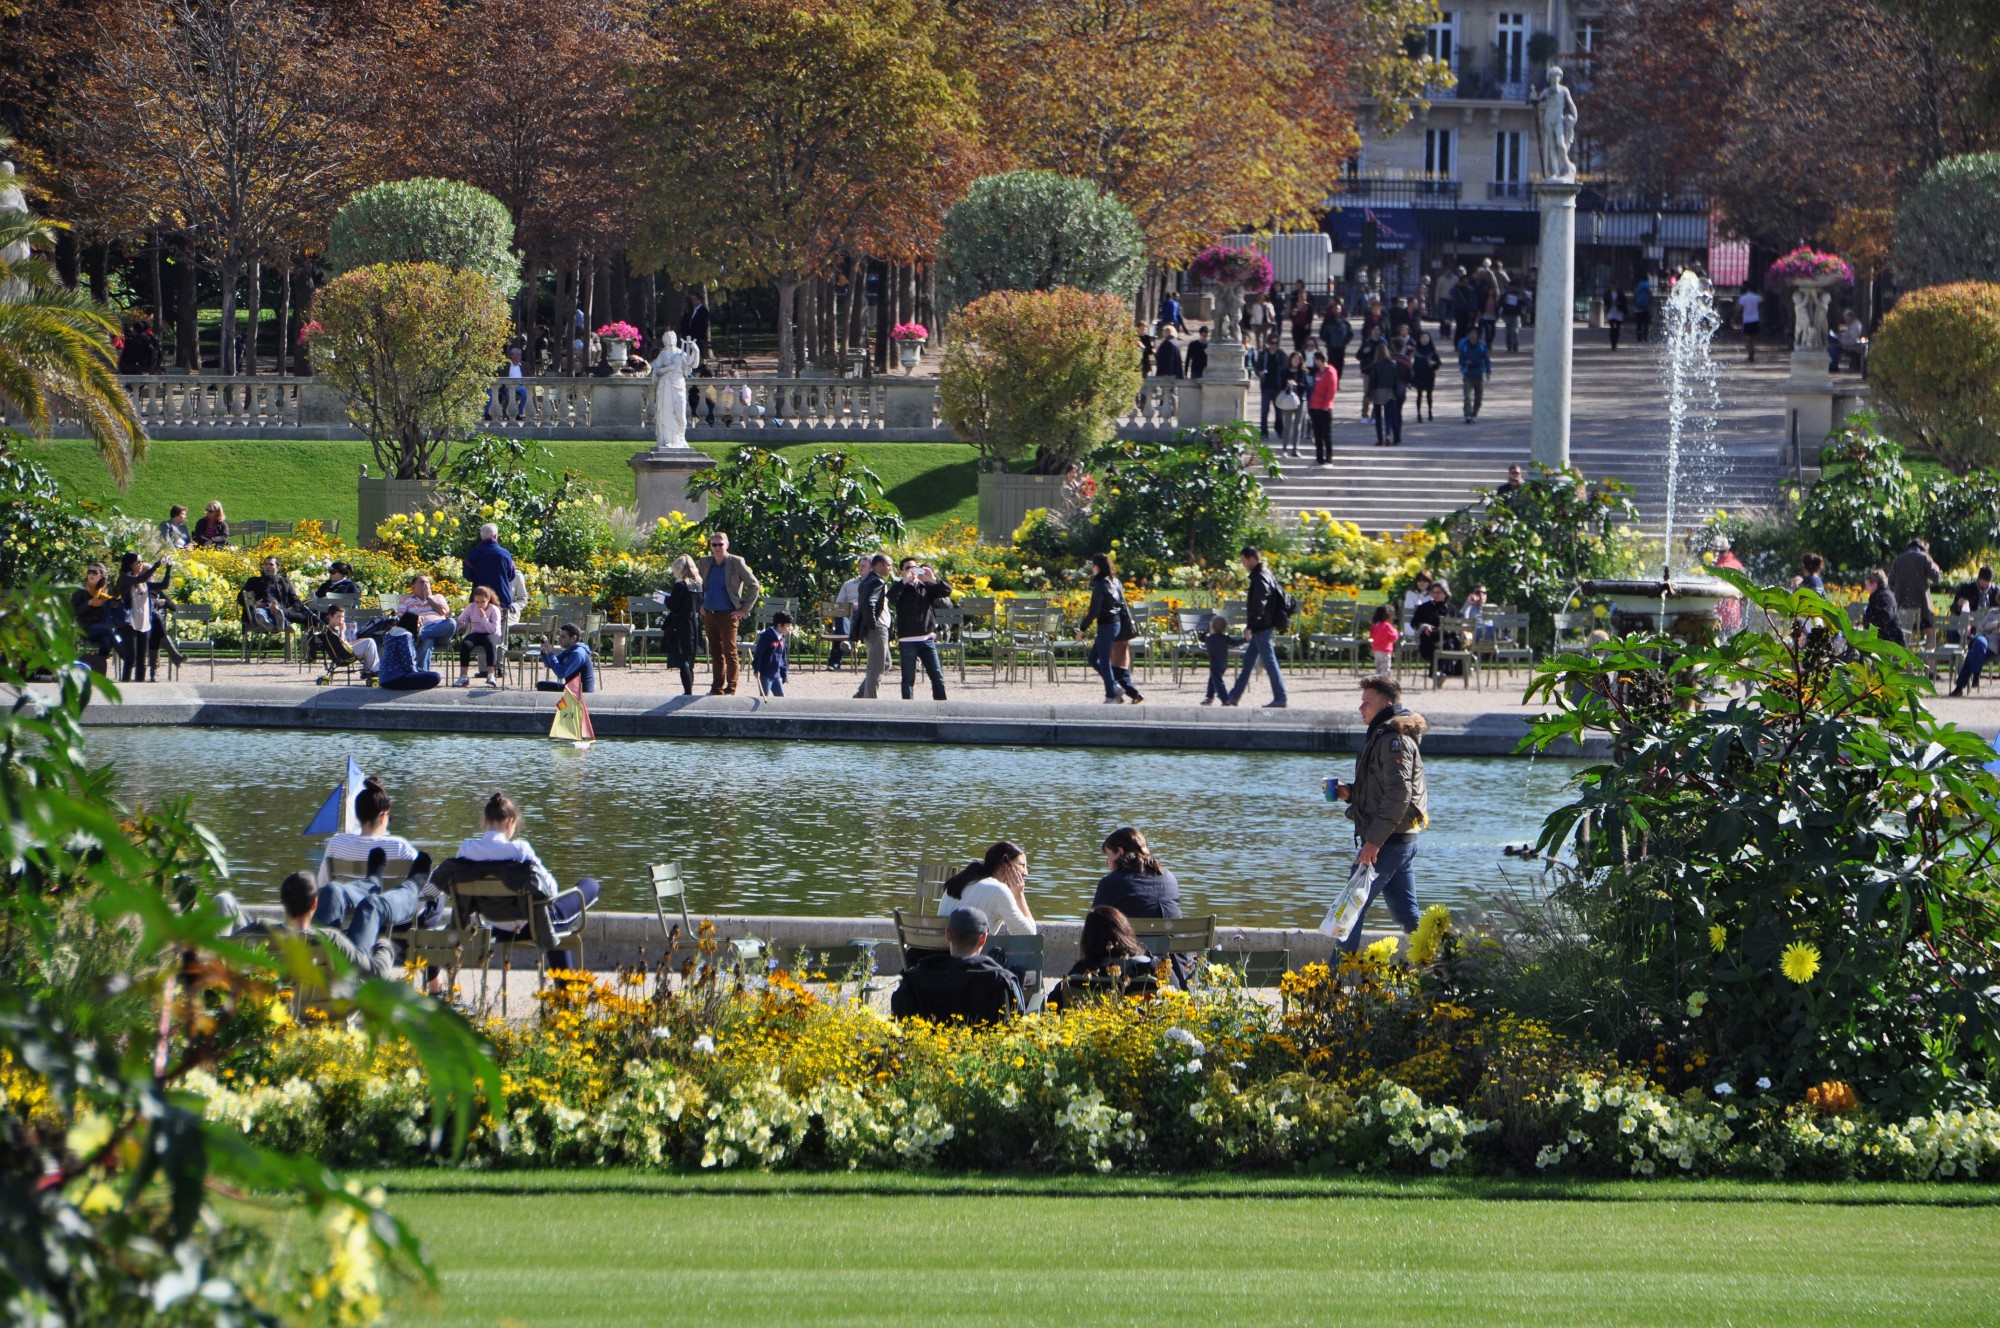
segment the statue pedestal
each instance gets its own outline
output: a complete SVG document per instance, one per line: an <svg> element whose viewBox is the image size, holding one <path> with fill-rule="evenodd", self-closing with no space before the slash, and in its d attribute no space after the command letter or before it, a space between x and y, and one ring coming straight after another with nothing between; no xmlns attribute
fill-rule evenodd
<svg viewBox="0 0 2000 1328"><path fill-rule="evenodd" d="M1786 434L1781 446L1781 459L1787 466L1816 467L1819 453L1828 436L1852 414L1868 407L1869 385L1857 376L1841 379L1829 372L1826 354L1798 347L1791 356L1789 376L1783 388L1787 415Z"/></svg>
<svg viewBox="0 0 2000 1328"><path fill-rule="evenodd" d="M1532 403L1531 457L1534 462L1552 468L1568 466L1571 417L1571 375L1573 344L1575 217L1579 185L1573 181L1542 181L1535 186L1540 212L1539 280L1535 294L1534 363Z"/></svg>
<svg viewBox="0 0 2000 1328"><path fill-rule="evenodd" d="M650 526L660 518L677 511L693 521L706 516L706 497L690 498L687 491L689 482L699 473L716 465L710 457L689 447L641 452L627 461L635 473L636 510L642 529Z"/></svg>

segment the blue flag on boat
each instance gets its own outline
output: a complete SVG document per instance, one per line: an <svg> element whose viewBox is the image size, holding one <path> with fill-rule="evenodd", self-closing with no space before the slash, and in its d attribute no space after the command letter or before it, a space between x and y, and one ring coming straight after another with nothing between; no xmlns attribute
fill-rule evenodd
<svg viewBox="0 0 2000 1328"><path fill-rule="evenodd" d="M365 777L357 762L349 756L344 781L334 789L303 832L305 836L331 835L338 833L358 833L359 828L354 811L354 801L363 786Z"/></svg>
<svg viewBox="0 0 2000 1328"><path fill-rule="evenodd" d="M1984 768L1988 771L2000 776L2000 758L1985 763ZM1996 734L1993 744L1996 753L2000 753L2000 734Z"/></svg>

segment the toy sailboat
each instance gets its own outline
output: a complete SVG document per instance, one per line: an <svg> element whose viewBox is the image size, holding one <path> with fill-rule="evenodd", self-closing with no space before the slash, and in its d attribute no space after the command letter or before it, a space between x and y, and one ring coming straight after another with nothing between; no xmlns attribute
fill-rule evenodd
<svg viewBox="0 0 2000 1328"><path fill-rule="evenodd" d="M583 697L581 673L568 682L559 698L549 736L553 739L569 741L575 748L586 749L595 742L594 727Z"/></svg>

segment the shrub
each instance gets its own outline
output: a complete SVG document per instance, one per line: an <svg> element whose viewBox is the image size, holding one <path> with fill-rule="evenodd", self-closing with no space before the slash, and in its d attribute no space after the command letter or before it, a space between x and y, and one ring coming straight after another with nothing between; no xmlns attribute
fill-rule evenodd
<svg viewBox="0 0 2000 1328"><path fill-rule="evenodd" d="M1551 855L1574 843L1579 871L1557 889L1625 980L1639 1007L1624 1023L1621 1051L1637 1060L1654 1055L1719 1093L1763 1078L1792 1101L1825 1079L1847 1080L1881 1111L1933 1106L1990 1073L2000 1053L2000 1003L1994 999L2000 922L1990 884L1989 855L2000 846L2000 781L1984 767L1993 750L1981 736L1933 718L1918 701L1931 686L1909 652L1852 627L1836 605L1815 593L1765 590L1726 572L1773 630L1739 633L1725 643L1684 651L1642 638L1544 664L1529 691L1556 711L1534 725L1532 746L1608 734L1613 756L1581 773L1577 799L1548 817L1537 848Z"/></svg>
<svg viewBox="0 0 2000 1328"><path fill-rule="evenodd" d="M1910 537L1924 533L1925 491L1906 467L1902 449L1875 430L1875 417L1863 414L1851 419L1835 441L1822 450L1821 461L1826 473L1803 498L1798 523L1804 547L1822 554L1831 569L1852 575L1876 566L1906 545Z"/></svg>
<svg viewBox="0 0 2000 1328"><path fill-rule="evenodd" d="M1471 506L1427 523L1427 529L1448 546L1442 563L1459 589L1486 584L1492 602L1511 605L1530 613L1531 631L1537 640L1550 640L1554 614L1563 608L1578 581L1617 575L1631 562L1626 526L1639 517L1628 486L1611 479L1589 484L1571 467L1554 470L1535 464L1529 483L1515 493L1486 492Z"/></svg>
<svg viewBox="0 0 2000 1328"><path fill-rule="evenodd" d="M1236 558L1255 525L1269 510L1268 500L1252 467L1261 464L1267 476L1279 474L1274 456L1249 423L1241 422L1184 432L1170 442L1114 441L1092 452L1086 462L1097 479L1097 495L1086 523L1072 523L1073 534L1092 547L1078 553L1112 551L1126 575L1149 581L1178 566L1221 567Z"/></svg>
<svg viewBox="0 0 2000 1328"><path fill-rule="evenodd" d="M1332 583L1352 585L1364 591L1377 591L1412 580L1418 571L1431 566L1440 538L1431 531L1411 528L1396 536L1369 537L1355 522L1339 520L1328 509L1302 512L1296 536L1297 548L1286 564L1289 571Z"/></svg>
<svg viewBox="0 0 2000 1328"><path fill-rule="evenodd" d="M437 178L417 178L376 184L355 194L334 214L328 252L329 266L338 274L377 264L431 263L450 269L476 272L488 278L505 299L511 300L520 287L520 255L511 248L515 225L506 207L497 198L461 181Z"/></svg>
<svg viewBox="0 0 2000 1328"><path fill-rule="evenodd" d="M874 473L837 449L814 454L797 470L780 454L746 444L735 448L721 464L697 477L690 485L689 497L708 496L708 518L700 525L705 534L720 531L729 535L732 551L746 558L768 594L812 601L828 599L849 576L859 555L884 550L902 537L905 527L895 508L884 500L882 484Z"/></svg>
<svg viewBox="0 0 2000 1328"><path fill-rule="evenodd" d="M0 588L15 588L35 579L80 580L84 563L104 552L106 530L94 513L67 497L45 469L13 450L21 435L0 429Z"/></svg>
<svg viewBox="0 0 2000 1328"><path fill-rule="evenodd" d="M2000 283L1967 281L1907 293L1878 326L1870 356L1871 377L1887 406L1885 421L1896 438L1934 456L1957 475L1978 467L2000 466Z"/></svg>
<svg viewBox="0 0 2000 1328"><path fill-rule="evenodd" d="M448 453L449 441L468 435L476 425L509 325L505 303L491 280L480 274L426 263L373 264L332 280L317 296L317 313L324 330L313 340L316 369L342 399L350 419L369 437L383 471L401 479L432 478Z"/></svg>
<svg viewBox="0 0 2000 1328"><path fill-rule="evenodd" d="M1058 474L1113 437L1117 419L1138 395L1142 382L1127 304L1117 296L1065 288L1052 291L999 291L968 304L957 326L958 336L946 349L939 382L941 413L953 433L988 456L1007 462L1033 450L1035 473Z"/></svg>
<svg viewBox="0 0 2000 1328"><path fill-rule="evenodd" d="M1933 166L1904 199L1896 217L1895 254L1897 277L1906 290L1958 282L2000 282L2000 153L1991 152L1950 157Z"/></svg>
<svg viewBox="0 0 2000 1328"><path fill-rule="evenodd" d="M1020 171L981 177L946 215L941 239L950 298L962 304L994 291L1052 290L1063 287L1130 298L1144 271L1144 235L1127 206L1092 182L1044 171Z"/></svg>

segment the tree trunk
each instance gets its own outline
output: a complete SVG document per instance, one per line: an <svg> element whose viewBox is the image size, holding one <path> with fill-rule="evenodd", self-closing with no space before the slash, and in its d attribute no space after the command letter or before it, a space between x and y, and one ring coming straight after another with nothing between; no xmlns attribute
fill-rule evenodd
<svg viewBox="0 0 2000 1328"><path fill-rule="evenodd" d="M277 324L277 339L275 371L281 377L289 375L290 369L289 349L292 343L290 328L291 310L291 261L289 257L281 270Z"/></svg>
<svg viewBox="0 0 2000 1328"><path fill-rule="evenodd" d="M221 302L219 324L219 370L225 377L240 372L235 349L239 292L237 286L241 273L240 259L226 250L220 262Z"/></svg>
<svg viewBox="0 0 2000 1328"><path fill-rule="evenodd" d="M878 372L886 373L889 366L889 333L891 325L891 308L894 302L894 265L885 261L880 266L875 307L876 318L874 355Z"/></svg>
<svg viewBox="0 0 2000 1328"><path fill-rule="evenodd" d="M254 377L259 371L260 363L262 275L261 255L251 261L247 287L247 329L243 362L238 371Z"/></svg>
<svg viewBox="0 0 2000 1328"><path fill-rule="evenodd" d="M913 321L915 314L915 268L908 264L898 264L896 268L896 322L903 323Z"/></svg>
<svg viewBox="0 0 2000 1328"><path fill-rule="evenodd" d="M554 332L555 354L552 370L559 373L572 373L575 369L573 348L576 301L576 261L571 261L558 270L555 293L555 307L557 326Z"/></svg>
<svg viewBox="0 0 2000 1328"><path fill-rule="evenodd" d="M866 348L866 334L864 322L866 310L866 295L865 290L869 261L865 255L852 255L848 261L846 349Z"/></svg>
<svg viewBox="0 0 2000 1328"><path fill-rule="evenodd" d="M199 338L198 299L198 277L192 241L184 234L178 238L175 260L176 309L174 322L176 366L184 371L198 373L202 366Z"/></svg>
<svg viewBox="0 0 2000 1328"><path fill-rule="evenodd" d="M794 304L800 281L796 275L780 278L774 283L777 291L777 375L781 378L789 378L795 375L794 316Z"/></svg>
<svg viewBox="0 0 2000 1328"><path fill-rule="evenodd" d="M148 249L148 270L150 289L150 310L153 327L157 336L164 338L167 326L167 315L164 300L164 288L162 258L162 237L156 228L151 234Z"/></svg>
<svg viewBox="0 0 2000 1328"><path fill-rule="evenodd" d="M301 327L311 319L311 312L315 291L312 265L303 254L296 256L295 264L288 271L289 298L294 317ZM290 372L299 376L308 376L311 370L307 352L293 338L287 340L285 354L291 367Z"/></svg>
<svg viewBox="0 0 2000 1328"><path fill-rule="evenodd" d="M801 369L816 368L823 364L824 358L818 327L821 280L816 276L806 280L801 287L798 305L798 324L804 348L801 357Z"/></svg>
<svg viewBox="0 0 2000 1328"><path fill-rule="evenodd" d="M108 275L110 248L109 242L98 242L88 246L83 253L84 266L91 297L101 305L109 305Z"/></svg>
<svg viewBox="0 0 2000 1328"><path fill-rule="evenodd" d="M57 232L55 239L54 259L59 279L68 288L75 289L79 281L79 247L74 230L63 229Z"/></svg>

